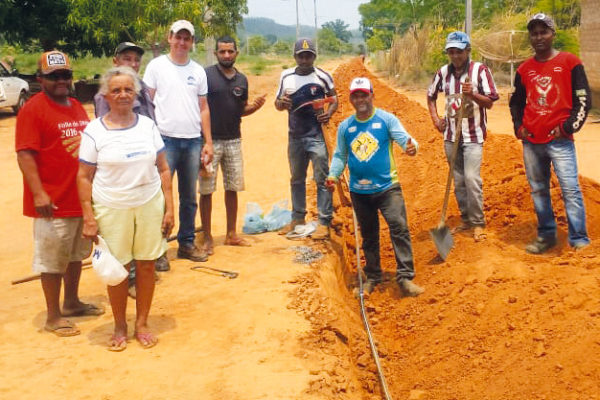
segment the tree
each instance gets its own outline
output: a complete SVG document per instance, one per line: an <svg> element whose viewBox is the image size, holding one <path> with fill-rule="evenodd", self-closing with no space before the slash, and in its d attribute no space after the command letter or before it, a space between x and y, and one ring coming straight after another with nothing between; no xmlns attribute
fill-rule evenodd
<svg viewBox="0 0 600 400"><path fill-rule="evenodd" d="M270 45L263 35L255 35L248 38L248 45L249 49L248 50L249 54L254 55L265 53L269 49Z"/></svg>
<svg viewBox="0 0 600 400"><path fill-rule="evenodd" d="M334 20L336 21L330 21L323 24L322 27L324 29L328 29L332 31L336 37L344 42L349 42L352 36L351 32L348 29L349 25L344 23L344 21L339 19Z"/></svg>

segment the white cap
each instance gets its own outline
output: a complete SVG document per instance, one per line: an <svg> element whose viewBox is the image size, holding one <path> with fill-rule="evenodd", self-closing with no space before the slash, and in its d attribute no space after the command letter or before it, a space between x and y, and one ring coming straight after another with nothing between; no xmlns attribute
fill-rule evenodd
<svg viewBox="0 0 600 400"><path fill-rule="evenodd" d="M357 77L352 80L350 87L350 94L351 94L356 91L362 91L368 93L373 93L373 88L368 78L364 77Z"/></svg>
<svg viewBox="0 0 600 400"><path fill-rule="evenodd" d="M195 36L195 32L194 27L191 22L190 22L186 20L176 20L171 26L170 31L174 33L178 33L180 30L184 29L189 31L191 35L191 36Z"/></svg>

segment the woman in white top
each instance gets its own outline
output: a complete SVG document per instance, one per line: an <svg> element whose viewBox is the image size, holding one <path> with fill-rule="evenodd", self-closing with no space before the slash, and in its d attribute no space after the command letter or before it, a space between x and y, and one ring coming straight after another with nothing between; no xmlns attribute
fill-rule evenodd
<svg viewBox="0 0 600 400"><path fill-rule="evenodd" d="M137 266L136 289L136 317L134 337L145 349L154 346L158 339L149 329L147 321L154 291L154 262L166 249L166 238L172 230L174 223L171 177L162 140L152 119L133 113L133 103L140 89L139 82L132 68L120 66L110 69L102 78L100 90L111 108L106 115L91 122L86 128L82 137L79 156L80 164L78 176L78 185L84 220L83 235L96 241L98 234L102 235L113 255L127 268L133 259ZM115 322L115 328L108 347L110 351L123 351L127 345L126 307L129 283L125 280L117 286L107 286Z"/></svg>

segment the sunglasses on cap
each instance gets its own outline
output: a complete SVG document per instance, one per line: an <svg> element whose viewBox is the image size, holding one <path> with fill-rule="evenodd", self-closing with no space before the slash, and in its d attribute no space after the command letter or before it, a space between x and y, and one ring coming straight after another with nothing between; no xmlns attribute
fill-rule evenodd
<svg viewBox="0 0 600 400"><path fill-rule="evenodd" d="M64 80L71 80L73 76L73 72L68 70L65 70L61 71L56 71L49 74L43 75L43 78L46 79L53 81Z"/></svg>

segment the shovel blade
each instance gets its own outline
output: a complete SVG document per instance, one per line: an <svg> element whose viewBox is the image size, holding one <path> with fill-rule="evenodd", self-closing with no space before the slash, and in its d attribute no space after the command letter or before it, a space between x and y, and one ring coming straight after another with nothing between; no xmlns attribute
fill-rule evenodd
<svg viewBox="0 0 600 400"><path fill-rule="evenodd" d="M430 230L430 234L438 252L443 261L447 258L447 256L454 245L452 234L447 226L444 225Z"/></svg>

